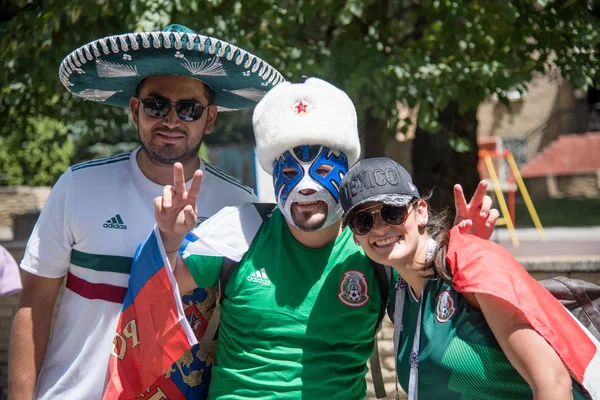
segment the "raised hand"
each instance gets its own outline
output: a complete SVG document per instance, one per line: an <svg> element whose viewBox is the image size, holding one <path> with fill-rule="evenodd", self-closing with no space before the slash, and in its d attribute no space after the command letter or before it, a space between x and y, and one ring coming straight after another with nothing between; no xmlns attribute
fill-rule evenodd
<svg viewBox="0 0 600 400"><path fill-rule="evenodd" d="M200 190L200 186L202 178L202 171L199 170L195 171L190 187L186 189L183 167L181 163L175 163L173 169L174 184L165 186L163 190L163 195L154 199L155 218L161 233L166 251L173 247L180 245L185 235L195 227L197 218L197 210L196 201Z"/></svg>
<svg viewBox="0 0 600 400"><path fill-rule="evenodd" d="M491 209L492 201L491 197L485 194L488 183L481 180L469 203L467 204L462 187L458 184L454 186L454 192L456 212L455 225L458 225L461 232L471 234L485 239L489 239L494 229L495 223L499 216L498 209Z"/></svg>

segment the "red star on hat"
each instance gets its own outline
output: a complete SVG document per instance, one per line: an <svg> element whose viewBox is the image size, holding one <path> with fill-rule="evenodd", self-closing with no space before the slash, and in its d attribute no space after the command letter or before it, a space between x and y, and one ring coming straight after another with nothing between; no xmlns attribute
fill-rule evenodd
<svg viewBox="0 0 600 400"><path fill-rule="evenodd" d="M308 111L308 104L303 102L304 101L301 101L296 104L292 107L296 108L296 114L304 113L305 115Z"/></svg>

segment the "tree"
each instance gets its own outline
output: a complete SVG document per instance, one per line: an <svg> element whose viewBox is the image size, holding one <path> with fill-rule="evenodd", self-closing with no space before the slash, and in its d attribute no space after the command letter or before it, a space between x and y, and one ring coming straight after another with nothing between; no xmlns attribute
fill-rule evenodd
<svg viewBox="0 0 600 400"><path fill-rule="evenodd" d="M26 123L27 130L16 135L11 135L8 140L0 139L0 163L6 162L5 174L4 178L7 182L17 184L24 184L21 178L27 175L28 179L27 184L33 186L46 184L62 173L71 163L74 153L74 146L72 138L68 135L66 127L59 121L45 117L29 117ZM11 154L8 153L8 149L16 150Z"/></svg>
<svg viewBox="0 0 600 400"><path fill-rule="evenodd" d="M597 72L597 61L592 49L598 48L600 21L587 0L513 0L498 2L482 2L467 0L411 0L283 1L215 1L204 2L200 13L205 16L200 29L252 49L285 73L290 80L298 80L303 74L321 76L344 88L355 101L366 145L365 156L382 155L388 133L395 131L398 120L397 102L402 99L411 107L418 105L418 127L413 149L414 178L419 187L426 190L438 186L443 194L434 197L434 208L452 205L452 184L460 181L468 192L472 192L478 181L475 109L487 97L495 93L505 102L503 92L514 88L524 92L533 72L544 72L553 66L560 68L563 77L577 87L589 85ZM173 10L193 8L193 1L182 1ZM228 13L219 13L224 8L232 10Z"/></svg>
<svg viewBox="0 0 600 400"><path fill-rule="evenodd" d="M11 0L2 2L2 16L0 20L0 65L3 77L0 87L0 171L5 171L4 178L6 184L20 184L35 185L52 184L68 165L77 159L74 147L78 138L91 134L96 136L111 135L107 132L119 132L118 128L127 121L126 114L121 110L84 102L71 96L58 80L57 73L62 57L81 44L106 34L108 30L123 30L127 25L121 14L127 10L121 2L113 1L84 2L83 4L69 5L59 1L34 2L30 1Z"/></svg>
<svg viewBox="0 0 600 400"><path fill-rule="evenodd" d="M600 24L585 0L510 0L499 2L479 2L471 0L283 0L168 0L92 1L66 7L57 1L46 1L44 6L24 5L25 1L11 0L12 12L5 21L0 22L2 61L7 79L2 85L1 106L16 109L38 109L40 115L57 117L56 107L44 107L44 102L58 94L61 113L57 114L69 128L76 121L85 127L80 136L108 140L116 134L124 135L125 116L111 108L87 103L66 94L55 75L61 57L77 46L104 35L134 30L157 29L171 23L181 23L203 33L227 40L256 53L284 73L289 80L297 81L304 75L323 77L347 91L357 106L361 134L366 137L365 156L382 155L388 133L395 131L398 121L397 101L403 100L411 107L418 105L418 127L413 156L416 183L423 190L438 185L444 194L436 206L451 205L451 183L462 182L470 192L478 180L476 165L476 108L487 96L497 93L502 101L504 91L514 88L524 91L533 71L543 72L552 64L559 67L564 77L580 88L589 84L597 69L597 61L591 49L598 48ZM238 128L248 136L248 113L218 117L230 133ZM18 99L9 101L5 99L16 92ZM23 85L6 93L16 82ZM15 27L25 28L15 34Z"/></svg>

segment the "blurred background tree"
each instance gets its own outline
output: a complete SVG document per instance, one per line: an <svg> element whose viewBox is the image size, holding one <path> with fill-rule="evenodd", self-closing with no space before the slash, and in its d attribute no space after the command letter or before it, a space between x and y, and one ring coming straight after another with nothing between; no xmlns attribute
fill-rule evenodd
<svg viewBox="0 0 600 400"><path fill-rule="evenodd" d="M0 170L8 184L53 183L62 168L71 162L135 146L136 134L124 110L101 106L70 96L60 83L56 72L61 59L71 50L98 37L122 32L158 29L172 23L180 23L200 32L227 40L256 53L280 70L292 82L304 75L323 77L347 91L357 107L367 157L382 155L388 138L399 127L398 102L403 101L411 108L418 107L418 127L413 147L413 167L416 184L423 190L438 186L443 194L434 206L452 205L452 183L461 182L469 194L478 182L475 108L488 96L495 94L504 102L504 92L513 89L523 91L533 72L546 72L552 64L560 68L562 76L578 88L588 86L597 73L598 63L594 52L600 40L598 10L591 0L515 0L482 2L467 0L203 0L96 0L67 5L63 1L3 0L0 21L0 61L3 76L0 91ZM206 138L208 143L252 140L249 111L220 114L216 132ZM57 166L40 174L35 167L43 165ZM47 135L56 137L56 144L48 140ZM34 161L35 156L48 161ZM38 137L41 128L45 135Z"/></svg>

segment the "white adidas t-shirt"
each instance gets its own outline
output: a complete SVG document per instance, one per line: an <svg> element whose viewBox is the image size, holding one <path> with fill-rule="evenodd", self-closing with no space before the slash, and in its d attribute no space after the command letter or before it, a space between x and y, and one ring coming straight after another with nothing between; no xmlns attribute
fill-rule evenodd
<svg viewBox="0 0 600 400"><path fill-rule="evenodd" d="M153 205L153 199L162 193L163 186L154 183L145 177L137 164L136 155L137 151L90 161L72 166L62 175L53 188L30 238L21 267L30 273L49 278L67 277L56 322L36 387L35 399L51 399L88 400L101 399L106 379L108 362L117 323L128 282L131 261L138 246L150 233L155 223ZM197 203L199 221L211 216L224 207L256 200L252 190L240 184L223 172L203 162L201 168L204 174Z"/></svg>

